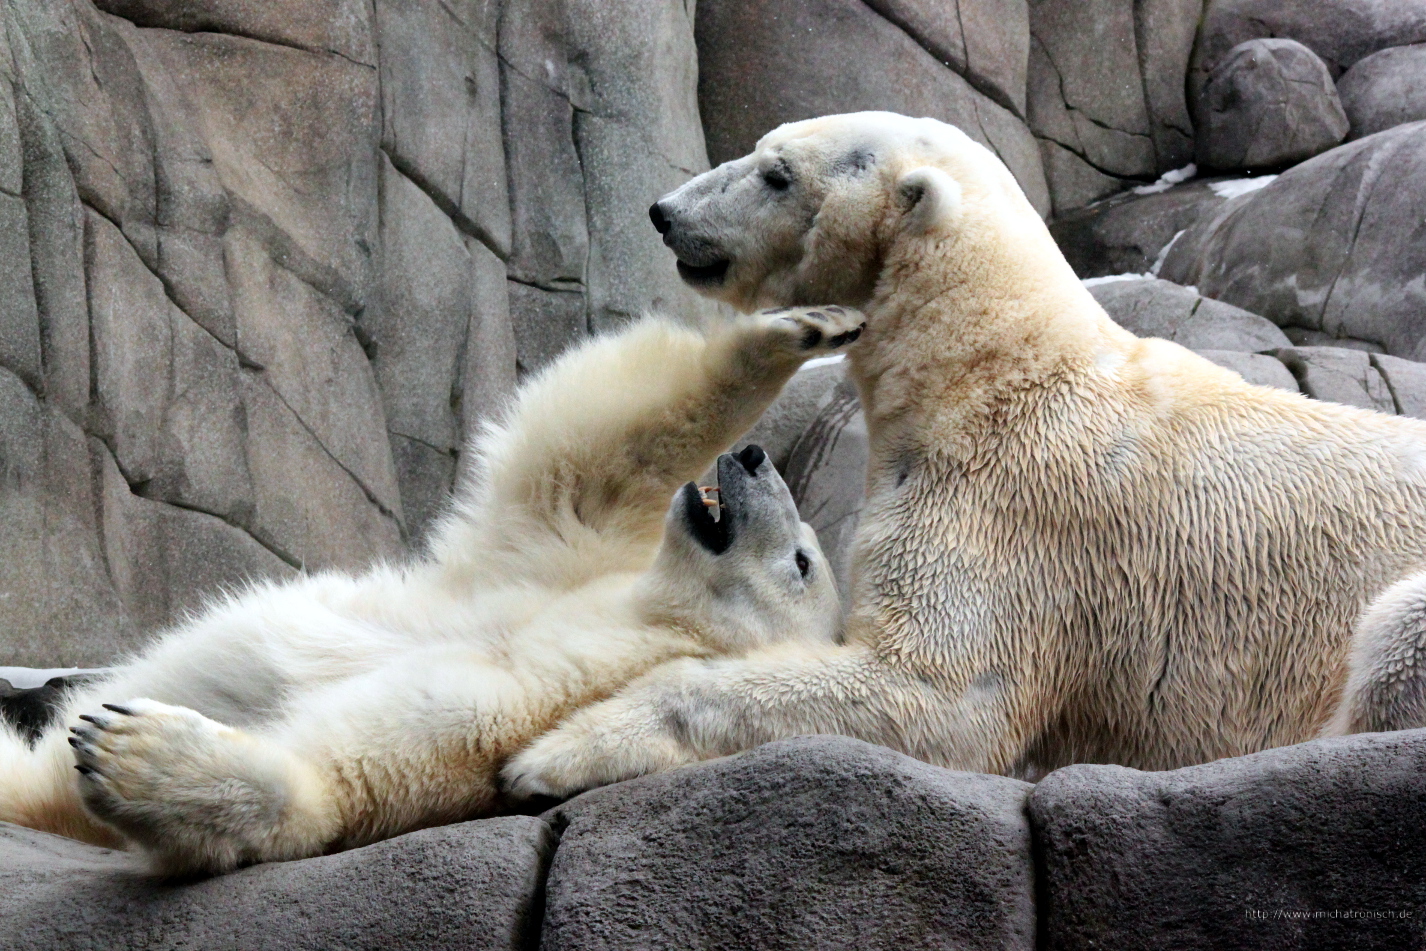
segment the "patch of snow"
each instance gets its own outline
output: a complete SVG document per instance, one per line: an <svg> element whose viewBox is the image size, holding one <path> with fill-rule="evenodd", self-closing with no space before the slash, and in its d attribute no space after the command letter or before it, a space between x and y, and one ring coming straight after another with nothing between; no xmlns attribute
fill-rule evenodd
<svg viewBox="0 0 1426 951"><path fill-rule="evenodd" d="M1210 187L1214 194L1221 198L1230 199L1258 190L1266 186L1276 179L1277 175L1265 175L1259 177L1236 179L1210 183Z"/></svg>
<svg viewBox="0 0 1426 951"><path fill-rule="evenodd" d="M1154 275L1150 274L1132 273L1121 274L1089 278L1081 280L1084 287L1092 287L1103 284L1123 281L1144 280L1153 279Z"/></svg>
<svg viewBox="0 0 1426 951"><path fill-rule="evenodd" d="M1153 184L1135 187L1132 191L1136 194L1147 195L1159 193L1196 176L1197 170L1196 164L1190 163L1182 168L1166 172Z"/></svg>
<svg viewBox="0 0 1426 951"><path fill-rule="evenodd" d="M1161 249L1156 258L1149 271L1150 275L1157 277L1170 251L1179 238L1184 234L1187 229L1182 229L1175 233L1169 242Z"/></svg>
<svg viewBox="0 0 1426 951"><path fill-rule="evenodd" d="M53 677L93 673L103 673L104 669L71 668L39 669L16 667L0 667L0 678L9 682L15 689L31 689L40 687Z"/></svg>
<svg viewBox="0 0 1426 951"><path fill-rule="evenodd" d="M800 367L798 372L804 371L816 367L834 364L844 360L845 354L840 353L833 355L815 358L806 362Z"/></svg>

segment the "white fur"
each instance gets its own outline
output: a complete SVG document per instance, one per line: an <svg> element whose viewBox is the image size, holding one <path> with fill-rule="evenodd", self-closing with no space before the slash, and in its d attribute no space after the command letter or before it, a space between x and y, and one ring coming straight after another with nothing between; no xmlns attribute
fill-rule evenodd
<svg viewBox="0 0 1426 951"><path fill-rule="evenodd" d="M13 733L0 734L0 818L108 845L127 841L145 850L160 873L219 872L249 863L315 855L435 824L486 814L498 805L495 771L512 752L565 715L670 658L732 654L786 640L828 641L837 630L841 611L829 568L770 462L754 468L729 455L718 459L733 542L717 556L695 540L678 485L696 477L755 420L804 360L838 350L856 338L862 315L837 308L757 315L700 333L652 319L571 352L522 389L505 422L489 430L476 449L482 473L463 487L424 558L354 576L331 572L259 586L215 604L69 703L65 721L28 750Z"/></svg>
<svg viewBox="0 0 1426 951"><path fill-rule="evenodd" d="M504 773L512 789L566 792L800 733L837 732L878 742L952 768L1027 775L1086 760L1163 770L1312 738L1328 722L1344 685L1351 622L1380 591L1426 565L1426 495L1417 464L1426 424L1257 387L1166 340L1138 339L1113 323L1085 290L1003 165L986 149L936 121L865 112L788 124L763 137L753 154L700 176L660 201L668 244L687 265L727 260L722 280L703 280L702 290L741 308L821 299L862 307L869 317L865 337L848 359L866 412L870 449L868 490L853 557L853 606L842 646L778 646L735 659L689 660L654 671L607 702L582 709L511 762ZM1426 608L1418 587L1380 605L1415 640L1360 648L1414 672ZM958 187L926 222L907 210L904 182L941 183L943 175Z"/></svg>

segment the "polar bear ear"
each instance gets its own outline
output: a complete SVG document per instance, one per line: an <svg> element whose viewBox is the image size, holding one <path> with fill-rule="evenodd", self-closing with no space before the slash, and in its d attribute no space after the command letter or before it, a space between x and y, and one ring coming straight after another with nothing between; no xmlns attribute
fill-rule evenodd
<svg viewBox="0 0 1426 951"><path fill-rule="evenodd" d="M903 209L905 231L923 234L931 231L954 216L961 203L962 187L949 175L941 169L929 166L923 166L914 169L902 176L897 185L897 193Z"/></svg>

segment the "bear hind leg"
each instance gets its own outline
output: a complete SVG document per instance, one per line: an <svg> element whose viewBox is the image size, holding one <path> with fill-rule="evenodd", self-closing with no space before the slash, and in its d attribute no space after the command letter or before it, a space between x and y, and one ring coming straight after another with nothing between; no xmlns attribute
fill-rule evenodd
<svg viewBox="0 0 1426 951"><path fill-rule="evenodd" d="M1341 735L1364 732L1381 732L1426 727L1426 571L1408 578L1388 588L1360 615L1353 638L1346 687L1338 708L1324 735Z"/></svg>

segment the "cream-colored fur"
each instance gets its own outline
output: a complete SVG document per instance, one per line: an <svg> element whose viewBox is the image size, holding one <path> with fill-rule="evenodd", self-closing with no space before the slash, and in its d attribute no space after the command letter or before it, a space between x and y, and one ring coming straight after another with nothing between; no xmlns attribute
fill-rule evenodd
<svg viewBox="0 0 1426 951"><path fill-rule="evenodd" d="M1352 621L1375 595L1426 563L1426 424L1254 386L1171 342L1137 338L1113 323L1082 286L1002 163L959 131L932 120L868 113L797 122L770 132L752 155L708 172L659 202L665 241L679 256L686 279L739 308L829 300L866 309L868 330L849 360L867 415L871 457L854 563L853 607L842 646L776 646L742 659L685 659L580 712L511 762L504 778L514 791L563 793L801 733L836 732L882 743L945 767L1029 776L1084 760L1163 770L1308 739L1322 730L1341 694Z"/></svg>
<svg viewBox="0 0 1426 951"><path fill-rule="evenodd" d="M508 755L569 712L673 657L730 655L780 641L831 641L842 620L831 572L782 481L759 450L717 459L723 500L721 521L712 523L697 486L676 487L700 474L754 422L802 362L855 341L862 315L836 307L755 315L700 333L652 319L568 354L521 391L505 422L488 431L477 450L484 474L461 492L426 556L407 565L378 567L361 576L324 573L235 595L174 630L137 658L71 702L65 721L29 749L13 734L0 735L0 819L101 843L139 845L163 874L213 873L254 862L309 856L373 841L412 829L488 813L497 806L496 770ZM700 536L724 546L717 555Z"/></svg>

